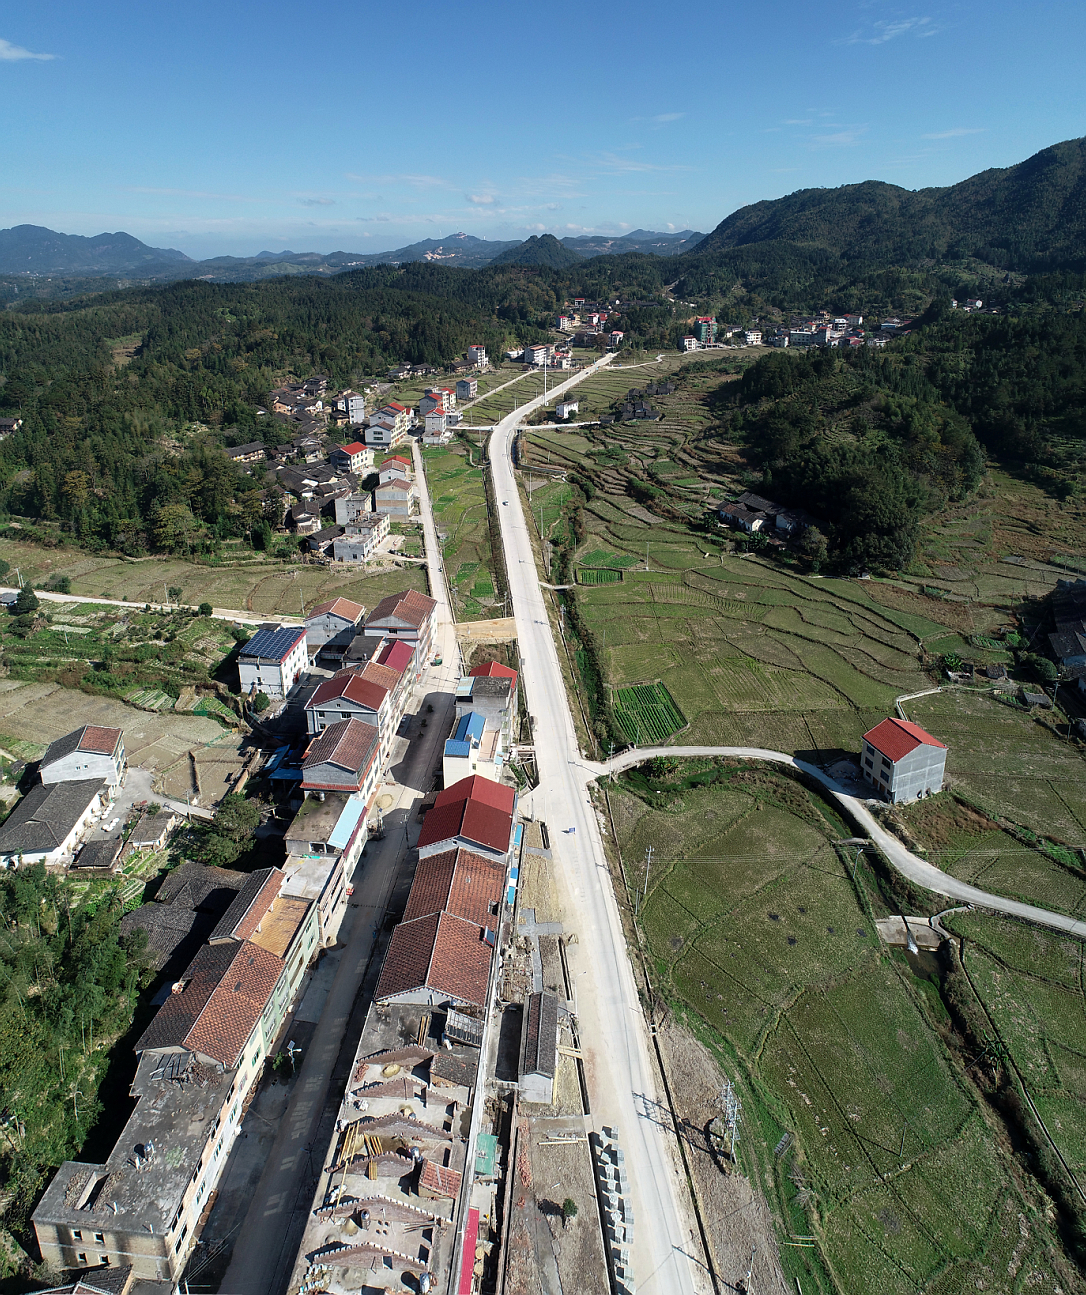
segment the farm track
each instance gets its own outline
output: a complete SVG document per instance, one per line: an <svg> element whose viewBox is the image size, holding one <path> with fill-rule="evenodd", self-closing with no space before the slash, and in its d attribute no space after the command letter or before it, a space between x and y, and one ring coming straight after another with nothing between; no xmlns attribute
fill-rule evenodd
<svg viewBox="0 0 1086 1295"><path fill-rule="evenodd" d="M789 766L814 780L833 797L851 820L859 824L893 867L909 880L929 891L981 908L1067 933L1081 939L1086 937L1086 921L993 894L958 880L910 852L899 840L880 826L862 799L848 793L820 769L785 753L749 747L677 747L660 746L634 749L623 753L607 764L585 760L582 765L598 779L635 766L652 758L719 757L758 760Z"/></svg>

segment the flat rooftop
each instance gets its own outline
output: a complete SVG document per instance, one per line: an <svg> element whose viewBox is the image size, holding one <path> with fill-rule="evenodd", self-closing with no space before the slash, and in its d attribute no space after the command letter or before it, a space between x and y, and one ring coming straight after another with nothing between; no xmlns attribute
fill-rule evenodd
<svg viewBox="0 0 1086 1295"><path fill-rule="evenodd" d="M445 1013L417 1005L373 1006L369 1010L337 1121L338 1131L325 1163L337 1168L322 1180L288 1288L297 1289L305 1280L311 1262L330 1266L319 1274L321 1286L332 1295L353 1295L372 1286L375 1265L386 1283L430 1271L438 1279L433 1289L445 1289L456 1244L452 1220L457 1200L440 1192L457 1189L464 1169L467 1117L479 1063L479 1049L457 1044L450 1050L441 1045ZM357 1227L364 1210L372 1222L369 1232Z"/></svg>
<svg viewBox="0 0 1086 1295"><path fill-rule="evenodd" d="M34 1213L35 1220L93 1230L150 1229L161 1235L169 1227L196 1168L216 1118L232 1086L236 1070L221 1071L199 1063L191 1053L145 1054L141 1059L130 1091L140 1099L104 1165L65 1161L49 1186ZM155 1151L149 1158L143 1152L152 1143Z"/></svg>

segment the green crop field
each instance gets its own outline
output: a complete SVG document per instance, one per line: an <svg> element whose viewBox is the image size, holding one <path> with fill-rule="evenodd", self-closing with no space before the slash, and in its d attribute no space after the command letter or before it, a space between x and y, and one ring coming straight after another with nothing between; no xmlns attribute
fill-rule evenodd
<svg viewBox="0 0 1086 1295"><path fill-rule="evenodd" d="M444 566L449 573L458 620L485 619L494 615L494 570L482 469L469 462L467 449L455 442L448 447L431 447L424 450L423 457L439 540L443 544ZM471 457L478 462L478 451L473 451Z"/></svg>
<svg viewBox="0 0 1086 1295"><path fill-rule="evenodd" d="M664 685L656 683L615 690L613 705L614 712L631 742L641 745L652 745L664 742L674 733L684 727L686 722Z"/></svg>
<svg viewBox="0 0 1086 1295"><path fill-rule="evenodd" d="M883 911L872 874L860 863L856 883L831 843L843 828L812 794L771 771L719 761L676 761L662 774L610 793L618 843L630 863L654 845L652 876L641 919L657 986L713 1050L744 1101L740 1162L765 1190L783 1239L808 1237L803 1246L781 1245L781 1260L789 1286L803 1291L959 1295L979 1289L1000 1290L1012 1255L1028 1255L1037 1288L1054 1294L1072 1270L1053 1242L1037 1185L1022 1175L956 1052L947 1049L941 1027L947 1014L927 968L880 944L873 922ZM1074 1023L1049 1029L1050 1039L1069 1049L1083 1030L1081 992L1071 949L1036 950L1066 1000ZM1068 1092L1056 1114L1069 1124L1072 1102ZM1053 1006L1037 999L1038 1016Z"/></svg>
<svg viewBox="0 0 1086 1295"><path fill-rule="evenodd" d="M585 585L599 585L620 583L622 579L622 571L608 568L586 568L582 567L575 572L577 583Z"/></svg>
<svg viewBox="0 0 1086 1295"><path fill-rule="evenodd" d="M1086 1171L1086 1004L1083 997L1083 942L989 915L954 914L951 928L965 940L963 963L972 987L992 1019L1058 1150L1078 1175Z"/></svg>
<svg viewBox="0 0 1086 1295"><path fill-rule="evenodd" d="M1053 838L1074 847L1086 844L1086 760L1080 747L1053 733L1050 721L1001 704L986 694L955 691L917 699L907 704L907 715L948 745L947 786L996 817L1000 815L1038 834Z"/></svg>

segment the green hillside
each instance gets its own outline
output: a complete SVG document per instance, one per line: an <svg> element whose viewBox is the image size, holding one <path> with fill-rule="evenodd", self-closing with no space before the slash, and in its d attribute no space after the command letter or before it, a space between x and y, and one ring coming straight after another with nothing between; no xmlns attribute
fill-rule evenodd
<svg viewBox="0 0 1086 1295"><path fill-rule="evenodd" d="M912 191L874 180L833 189L803 189L780 199L752 203L729 216L684 258L691 258L750 245L784 242L828 250L850 261L874 261L885 265L973 257L1002 268L1031 272L1047 269L1080 269L1086 262L1086 138L1059 143L1010 168L986 170L953 186Z"/></svg>
<svg viewBox="0 0 1086 1295"><path fill-rule="evenodd" d="M561 243L552 234L544 234L540 236L533 236L523 243L507 250L489 262L493 266L508 265L541 266L557 269L562 269L578 264L582 258L577 252Z"/></svg>

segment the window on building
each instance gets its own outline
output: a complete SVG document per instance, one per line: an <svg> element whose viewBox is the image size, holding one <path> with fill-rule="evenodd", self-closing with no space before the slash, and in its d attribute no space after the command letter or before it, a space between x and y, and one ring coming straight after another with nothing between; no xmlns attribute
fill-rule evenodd
<svg viewBox="0 0 1086 1295"><path fill-rule="evenodd" d="M78 1252L76 1257L79 1264L87 1264L87 1256L85 1252Z"/></svg>
<svg viewBox="0 0 1086 1295"><path fill-rule="evenodd" d="M890 768L891 764L890 760L884 756L882 758L882 764L884 768Z"/></svg>
<svg viewBox="0 0 1086 1295"><path fill-rule="evenodd" d="M75 1241L82 1241L82 1234L81 1230L72 1230L72 1239Z"/></svg>
<svg viewBox="0 0 1086 1295"><path fill-rule="evenodd" d="M94 1240L100 1244L104 1242L104 1235L100 1232L96 1232L94 1235Z"/></svg>
<svg viewBox="0 0 1086 1295"><path fill-rule="evenodd" d="M101 1265L105 1266L109 1266L110 1262L110 1258L108 1254L100 1255L100 1261Z"/></svg>
<svg viewBox="0 0 1086 1295"><path fill-rule="evenodd" d="M889 782L889 777L886 770L880 770L880 779L885 782Z"/></svg>

